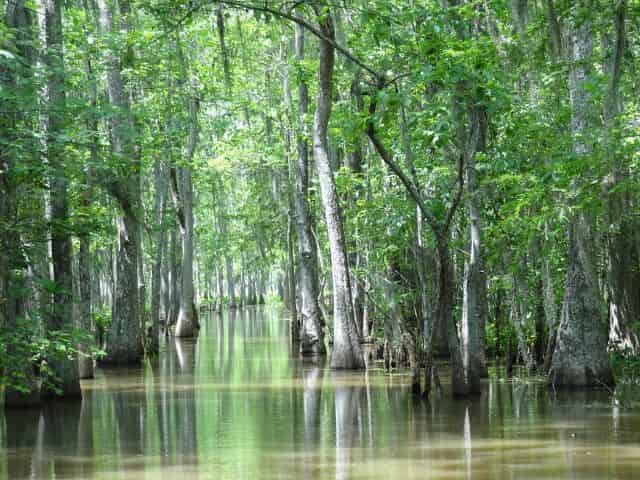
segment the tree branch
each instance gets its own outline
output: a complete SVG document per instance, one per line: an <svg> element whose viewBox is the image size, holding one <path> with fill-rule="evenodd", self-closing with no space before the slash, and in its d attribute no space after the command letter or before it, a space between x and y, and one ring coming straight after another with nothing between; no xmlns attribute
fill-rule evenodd
<svg viewBox="0 0 640 480"><path fill-rule="evenodd" d="M323 34L321 30L303 18L296 15L272 8L267 6L266 2L259 5L245 3L233 0L217 0L217 3L224 4L232 7L272 14L273 15L293 22L300 25L309 31L318 38L328 43L348 59L369 73L377 83L384 77L379 73L375 69L369 66L357 57L345 47Z"/></svg>
<svg viewBox="0 0 640 480"><path fill-rule="evenodd" d="M400 180L411 197L418 206L425 219L435 233L439 231L437 220L431 214L427 209L422 196L416 184L409 179L398 164L393 160L393 156L386 148L377 135L373 121L373 117L377 108L377 101L374 93L371 97L369 109L369 118L367 122L367 135L373 144L375 149L383 161Z"/></svg>

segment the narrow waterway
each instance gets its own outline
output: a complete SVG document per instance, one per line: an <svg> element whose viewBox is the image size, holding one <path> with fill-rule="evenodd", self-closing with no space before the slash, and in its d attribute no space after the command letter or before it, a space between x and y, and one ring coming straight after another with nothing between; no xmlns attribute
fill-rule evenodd
<svg viewBox="0 0 640 480"><path fill-rule="evenodd" d="M472 401L453 400L448 393L427 403L413 401L404 374L389 375L374 367L363 373L330 371L328 366L302 362L288 347L286 314L276 309L252 309L203 318L201 334L197 341L169 341L159 359L140 368L99 370L96 380L83 381L84 398L81 403L54 403L40 411L13 411L0 416L0 478L11 479L288 479L471 479L640 479L640 415L619 410L604 393L595 392L554 393L541 384L503 381L496 374L485 386L482 396Z"/></svg>

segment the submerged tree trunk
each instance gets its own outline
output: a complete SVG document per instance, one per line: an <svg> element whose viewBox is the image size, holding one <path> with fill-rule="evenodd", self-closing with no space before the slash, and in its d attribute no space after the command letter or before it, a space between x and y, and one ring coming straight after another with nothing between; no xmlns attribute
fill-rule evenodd
<svg viewBox="0 0 640 480"><path fill-rule="evenodd" d="M555 345L558 323L557 308L555 290L551 270L551 264L549 258L543 254L542 263L541 279L543 294L543 301L547 334L547 339L542 368L542 374L547 375L550 371L553 354L555 349ZM545 243L548 243L547 233L548 225L545 225Z"/></svg>
<svg viewBox="0 0 640 480"><path fill-rule="evenodd" d="M466 169L467 173L469 223L470 237L470 253L465 265L463 285L462 330L463 362L466 370L470 371L469 375L487 377L487 369L484 348L484 329L486 324L487 308L486 277L481 246L482 232L480 214L480 191L476 168L475 151L484 151L486 142L486 114L481 108L472 108L470 121L472 131L476 131L471 140L477 145L470 145L471 151L467 153Z"/></svg>
<svg viewBox="0 0 640 480"><path fill-rule="evenodd" d="M308 88L305 80L299 80L298 87L297 155L295 183L295 203L297 236L298 240L299 270L298 275L301 300L301 307L300 312L302 319L300 353L304 355L321 355L326 353L318 304L318 278L316 245L312 235L310 214L308 202L309 192L309 152L305 119L308 109ZM304 29L299 25L295 26L295 47L296 61L300 62L304 61Z"/></svg>
<svg viewBox="0 0 640 480"><path fill-rule="evenodd" d="M87 235L81 235L78 255L79 273L80 313L80 318L81 326L85 334L93 334L94 332L91 309L92 298L91 293L91 266L90 241ZM83 342L80 346L79 369L79 379L89 379L94 377L94 358L88 354L88 346L87 342Z"/></svg>
<svg viewBox="0 0 640 480"><path fill-rule="evenodd" d="M451 359L452 377L452 394L463 396L480 392L479 376L469 363L465 361L458 336L458 331L454 316L455 293L454 266L451 256L450 247L446 240L440 239L438 243L438 270L439 274L438 289L438 297L436 309L436 321L447 329L447 341ZM428 370L433 369L432 365L427 365Z"/></svg>
<svg viewBox="0 0 640 480"><path fill-rule="evenodd" d="M97 110L98 100L98 88L96 76L93 66L91 57L87 54L85 65L86 72L89 82L89 101L93 112L86 123L90 136L90 157L91 165L85 166L81 198L81 206L88 213L93 201L93 168L99 163L99 127ZM80 233L79 244L78 260L79 268L80 326L87 334L96 334L92 316L92 279L92 260L90 250L91 242L88 230ZM80 346L79 369L79 375L81 379L94 378L94 358L88 354L88 342L82 342ZM82 4L86 15L90 19L90 12L86 0Z"/></svg>
<svg viewBox="0 0 640 480"><path fill-rule="evenodd" d="M73 326L72 307L73 303L72 276L72 245L69 230L69 213L67 187L68 183L63 160L65 146L61 139L64 127L64 112L66 104L64 86L63 38L62 23L62 2L58 0L44 0L47 54L45 58L47 69L47 155L51 169L50 185L51 205L51 236L53 271L53 278L55 285L53 309L47 323L48 332L70 330ZM55 378L62 397L81 397L78 367L78 362L74 359L61 358L48 360ZM43 394L54 397L55 391L47 389Z"/></svg>
<svg viewBox="0 0 640 480"><path fill-rule="evenodd" d="M228 254L225 258L226 269L227 279L227 286L228 308L236 308L235 295L234 273L233 268L233 260Z"/></svg>
<svg viewBox="0 0 640 480"><path fill-rule="evenodd" d="M334 342L331 363L332 368L341 368L359 369L365 367L364 359L354 320L345 240L342 219L335 182L329 159L327 143L327 132L332 106L333 75L335 56L334 48L330 41L320 40L319 53L320 61L317 102L313 128L313 153L318 175L329 240L332 269L334 309ZM333 22L329 13L324 11L319 16L320 29L326 38L330 40L334 38Z"/></svg>
<svg viewBox="0 0 640 480"><path fill-rule="evenodd" d="M638 227L638 222L632 214L633 206L629 193L619 188L621 183L629 177L629 172L621 158L612 158L613 167L607 187L607 199L609 232L607 236L608 248L607 280L609 303L609 319L610 323L609 340L612 347L635 354L640 353L640 339L632 324L640 319L640 247L636 242L635 231ZM623 100L618 91L623 71L623 59L627 50L626 30L627 0L617 2L614 26L616 35L613 44L613 53L609 68L610 85L604 108L605 126L615 142L615 133L620 114L623 110ZM616 151L613 141L611 151Z"/></svg>
<svg viewBox="0 0 640 480"><path fill-rule="evenodd" d="M640 253L635 242L634 227L632 221L627 218L631 201L619 193L609 193L609 224L613 227L608 236L608 262L607 281L609 292L609 341L612 347L620 351L626 351L637 355L640 351L640 339L632 325L640 319ZM621 173L613 173L618 178L613 182L620 183Z"/></svg>
<svg viewBox="0 0 640 480"><path fill-rule="evenodd" d="M135 124L130 106L130 94L126 90L121 70L129 67L133 55L129 48L124 62L118 59L112 51L108 52L107 80L110 103L115 107L116 111L111 120L113 152L120 160L128 162L127 172L123 172L114 180L106 180L108 189L118 202L121 210L116 222L118 231L118 246L114 284L114 296L111 326L108 333L106 352L103 362L120 364L139 363L143 355L142 330L142 316L140 301L138 266L140 251L140 224L138 218L140 214L140 163L135 151ZM126 0L119 2L121 25L113 25L114 6L103 0L98 0L101 27L105 35L119 30L125 33L130 32L130 3Z"/></svg>
<svg viewBox="0 0 640 480"><path fill-rule="evenodd" d="M169 277L169 285L167 325L167 328L176 324L180 304L181 276L181 243L178 237L178 228L174 225L171 230L171 247L169 259L170 266Z"/></svg>
<svg viewBox="0 0 640 480"><path fill-rule="evenodd" d="M223 282L223 268L220 262L219 258L216 267L216 291L215 312L219 314L222 310L223 300L224 295Z"/></svg>
<svg viewBox="0 0 640 480"><path fill-rule="evenodd" d="M196 313L194 309L193 255L193 234L194 226L193 203L193 187L191 173L191 165L182 168L180 197L181 203L181 210L183 215L180 219L182 234L182 285L180 299L180 307L175 332L175 337L193 337L197 326ZM197 98L191 98L189 106L190 118L189 138L187 152L187 161L191 162L195 152L198 134L198 102Z"/></svg>
<svg viewBox="0 0 640 480"><path fill-rule="evenodd" d="M604 385L612 385L614 381L607 352L607 332L599 290L595 262L595 247L591 231L591 222L586 212L573 213L569 226L569 250L567 260L567 276L560 323L558 328L549 381L556 387L582 387ZM591 114L589 102L587 65L593 52L593 34L587 10L593 6L589 0L580 3L575 15L580 15L580 19L573 18L569 89L572 111L571 128L574 139L573 154L577 157L589 156L591 149L588 141Z"/></svg>
<svg viewBox="0 0 640 480"><path fill-rule="evenodd" d="M149 342L149 353L156 354L159 352L159 341L161 324L166 323L166 318L162 322L163 311L161 313L162 295L168 293L162 291L162 286L163 264L167 262L166 227L165 215L168 186L166 179L166 169L161 160L156 160L156 164L154 168L155 191L154 210L157 221L156 246L152 269L151 308L151 320L152 324Z"/></svg>

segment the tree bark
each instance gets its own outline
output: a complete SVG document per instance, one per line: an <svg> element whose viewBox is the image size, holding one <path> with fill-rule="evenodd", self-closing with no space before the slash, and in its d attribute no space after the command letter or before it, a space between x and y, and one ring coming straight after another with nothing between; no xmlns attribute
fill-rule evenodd
<svg viewBox="0 0 640 480"><path fill-rule="evenodd" d="M215 312L219 314L222 310L223 300L224 295L223 282L223 268L219 259L216 265L216 293Z"/></svg>
<svg viewBox="0 0 640 480"><path fill-rule="evenodd" d="M175 225L171 230L171 240L169 280L169 305L167 319L167 328L176 324L180 305L181 275L181 241L178 237L178 230Z"/></svg>
<svg viewBox="0 0 640 480"><path fill-rule="evenodd" d="M463 278L463 299L460 335L461 363L457 364L458 352L452 351L455 339L449 327L449 343L453 364L452 386L454 393L464 395L480 393L480 377L486 372L482 340L487 308L486 297L486 284L481 247L480 200L479 186L475 166L476 154L479 149L484 149L486 141L486 112L478 103L469 80L460 79L455 82L452 106L452 114L455 124L457 146L464 161L463 166L466 171L468 194L467 205L469 213L470 253L465 262ZM459 40L474 40L478 35L479 26L477 22L468 22L468 25L456 18L454 25ZM451 6L459 6L465 2L451 1ZM521 13L522 2L516 0L520 5L516 10ZM459 364L462 372L455 372ZM468 122L468 132L464 124Z"/></svg>
<svg viewBox="0 0 640 480"><path fill-rule="evenodd" d="M124 60L116 58L113 51L108 52L107 80L110 103L117 109L111 120L111 126L113 153L121 161L127 163L127 169L114 180L107 181L107 187L118 203L121 210L116 222L118 231L118 246L114 284L114 296L111 326L108 333L106 355L102 361L106 363L123 364L141 363L143 354L142 331L142 316L140 301L138 270L140 251L140 224L138 218L141 210L140 199L140 160L136 154L134 141L136 133L135 123L130 106L130 92L126 91L122 74L122 70L131 66L132 53L129 49ZM130 31L130 5L128 0L120 1L120 25L114 25L113 21L114 13L112 4L107 4L106 0L98 0L101 27L104 35L119 30L125 33Z"/></svg>
<svg viewBox="0 0 640 480"><path fill-rule="evenodd" d="M197 322L195 318L194 305L193 258L193 234L194 226L193 203L193 187L191 173L191 165L182 168L181 183L181 196L183 217L182 234L182 284L180 300L180 307L175 332L175 337L193 337L196 330ZM197 98L191 98L189 104L189 138L187 152L187 161L191 162L195 152L198 134L198 102Z"/></svg>
<svg viewBox="0 0 640 480"><path fill-rule="evenodd" d="M338 369L360 369L365 367L364 359L354 320L346 248L341 211L333 173L331 169L328 152L327 132L332 106L332 95L335 52L332 43L320 39L319 52L320 62L317 101L313 127L313 154L319 178L321 193L328 233L332 268L334 311L334 342L330 367ZM326 11L319 14L319 28L327 38L334 39L334 33L331 15Z"/></svg>
<svg viewBox="0 0 640 480"><path fill-rule="evenodd" d="M46 137L47 155L51 169L50 185L51 205L51 236L53 271L53 279L55 283L54 302L50 318L47 323L48 332L68 330L73 327L72 307L73 303L71 242L67 186L68 182L64 166L64 147L62 140L65 118L66 96L64 88L65 77L63 55L62 4L60 0L44 0L47 51L45 57L47 72L47 116ZM62 397L81 397L78 364L77 359L50 359L50 366L56 378L56 383ZM55 396L55 391L46 388L42 395Z"/></svg>
<svg viewBox="0 0 640 480"><path fill-rule="evenodd" d="M232 258L227 254L225 257L226 270L227 278L227 286L228 308L236 308L235 293L234 275L233 266L233 262Z"/></svg>
<svg viewBox="0 0 640 480"><path fill-rule="evenodd" d="M89 100L92 110L87 123L87 127L90 133L90 158L91 164L85 167L81 198L81 206L85 209L90 209L93 199L93 180L92 170L99 161L99 131L97 110L98 100L98 88L96 76L93 67L91 56L87 53L85 61L85 68L89 84ZM80 325L85 334L95 334L92 313L92 260L90 250L91 243L88 231L83 231L79 236L79 250L78 255L80 306ZM80 346L79 369L79 375L81 379L94 378L94 358L87 354L88 342L83 342ZM92 17L86 0L82 4L88 19ZM86 26L84 31L88 33Z"/></svg>
<svg viewBox="0 0 640 480"><path fill-rule="evenodd" d="M452 377L452 391L454 395L463 396L480 392L479 377L471 370L465 368L456 323L454 317L455 287L454 276L454 266L451 256L449 242L441 237L438 241L438 296L436 308L436 322L447 329L447 341L451 359ZM432 370L433 366L429 364L426 367L428 371ZM433 344L429 350L433 350Z"/></svg>
<svg viewBox="0 0 640 480"><path fill-rule="evenodd" d="M558 328L549 381L556 387L580 387L612 385L614 381L607 352L607 334L598 287L594 258L594 243L591 232L591 222L586 212L573 213L569 226L569 245L567 275L560 324ZM593 33L589 18L589 9L594 6L588 0L580 2L577 13L581 19L572 18L569 90L572 113L571 130L573 137L573 154L577 157L588 157L591 151L588 141L589 136L591 111L587 86L589 74L588 66L593 50Z"/></svg>
<svg viewBox="0 0 640 480"><path fill-rule="evenodd" d="M154 177L155 189L154 208L155 218L157 219L156 246L153 263L152 270L151 307L151 318L152 324L151 333L149 341L149 353L158 355L159 349L160 328L162 324L166 323L166 318L162 322L163 313L161 309L162 297L163 293L162 288L163 263L167 261L166 230L165 212L166 208L166 201L168 190L168 184L166 180L166 169L163 164L163 160L156 160L156 164L154 167Z"/></svg>
<svg viewBox="0 0 640 480"><path fill-rule="evenodd" d="M304 355L322 355L326 353L318 303L318 278L316 245L312 236L310 210L308 202L309 192L309 151L305 118L309 109L308 85L301 78L298 82L297 113L297 156L295 176L295 197L296 229L298 241L299 269L298 273L301 301L300 313L302 318L300 353ZM295 48L296 62L304 62L304 30L301 26L295 25Z"/></svg>
<svg viewBox="0 0 640 480"><path fill-rule="evenodd" d="M465 164L466 168L468 195L467 204L469 215L470 253L465 263L463 286L462 322L461 327L463 363L468 376L472 379L470 383L479 388L479 377L487 377L486 359L484 353L484 330L486 323L487 308L486 281L481 243L482 235L480 213L480 191L476 168L476 151L484 151L486 142L486 114L480 107L471 107L470 124L472 134Z"/></svg>
<svg viewBox="0 0 640 480"><path fill-rule="evenodd" d="M633 208L629 193L615 188L630 174L621 158L612 158L613 167L607 187L608 219L609 231L607 237L608 256L607 275L609 306L609 319L610 323L609 340L611 346L621 351L628 351L636 355L640 350L640 339L632 326L640 317L640 251L634 237L637 226L629 213ZM617 6L614 24L615 30L612 59L608 67L610 80L609 88L604 107L604 119L607 132L615 132L616 123L623 108L622 99L619 93L619 85L622 75L623 60L626 50L626 31L625 26L627 6L627 0L621 0ZM613 144L610 151L615 151Z"/></svg>

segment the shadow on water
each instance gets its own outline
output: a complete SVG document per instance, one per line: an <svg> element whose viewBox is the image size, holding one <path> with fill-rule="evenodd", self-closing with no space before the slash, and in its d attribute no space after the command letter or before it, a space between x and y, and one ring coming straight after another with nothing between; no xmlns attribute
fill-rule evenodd
<svg viewBox="0 0 640 480"><path fill-rule="evenodd" d="M41 410L14 411L0 415L0 479L130 479L147 478L170 479L306 478L367 479L413 478L500 479L638 478L640 451L640 415L619 409L604 392L553 392L538 382L504 381L498 375L485 383L482 396L471 401L455 400L446 393L427 402L414 401L405 373L386 374L373 363L367 372L331 372L326 359L301 359L289 348L287 315L275 309L255 308L204 317L198 340L168 339L159 357L140 368L102 369L95 380L83 382L84 398L81 403L56 402Z"/></svg>

